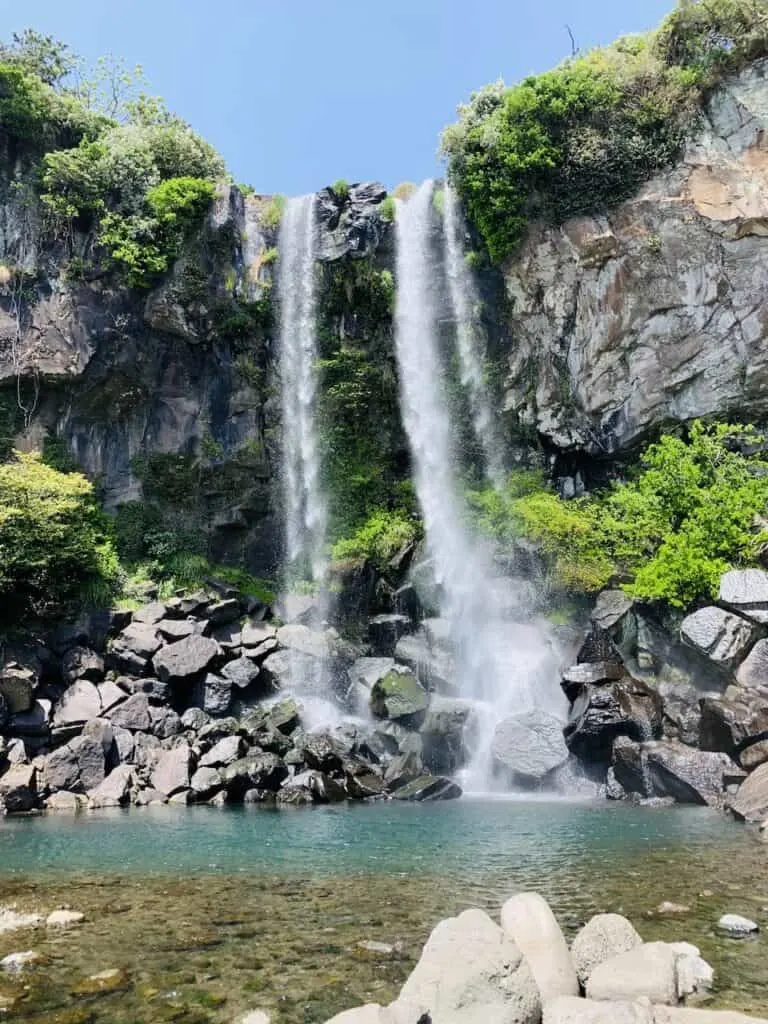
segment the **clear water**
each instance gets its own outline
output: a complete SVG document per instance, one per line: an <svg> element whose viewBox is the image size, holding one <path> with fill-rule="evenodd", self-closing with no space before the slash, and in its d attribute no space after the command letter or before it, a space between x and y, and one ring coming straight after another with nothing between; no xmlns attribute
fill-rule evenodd
<svg viewBox="0 0 768 1024"><path fill-rule="evenodd" d="M0 934L0 956L32 949L44 958L39 967L19 977L0 975L0 1007L10 1007L9 1019L54 1024L128 1024L170 1020L186 1024L224 1024L253 1009L267 1009L275 1024L320 1024L349 1006L393 1000L437 920L476 905L498 918L501 903L516 891L535 889L547 896L568 936L594 913L607 910L627 914L644 938L694 941L717 971L717 985L709 1003L759 1014L768 1012L768 943L764 937L742 943L718 937L713 926L723 912L744 913L768 928L768 858L759 837L705 808L646 809L600 804L463 800L442 805L404 806L393 803L277 811L260 809L158 808L0 822L0 906L15 905L19 911L45 913L65 904L86 914L83 926L61 933L41 929ZM108 970L121 971L116 988L94 989L93 975ZM679 918L660 917L655 910L666 899L689 907ZM389 952L365 948L370 941L396 947Z"/></svg>

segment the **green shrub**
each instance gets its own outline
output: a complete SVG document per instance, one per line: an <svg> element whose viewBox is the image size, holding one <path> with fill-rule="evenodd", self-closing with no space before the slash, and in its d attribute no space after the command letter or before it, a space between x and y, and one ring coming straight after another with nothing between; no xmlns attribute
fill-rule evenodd
<svg viewBox="0 0 768 1024"><path fill-rule="evenodd" d="M379 207L379 211L382 218L385 222L390 223L394 221L396 213L396 202L394 197L390 195L383 199Z"/></svg>
<svg viewBox="0 0 768 1024"><path fill-rule="evenodd" d="M385 571L388 562L405 546L415 541L419 535L419 525L415 519L403 511L395 508L395 510L375 510L351 537L339 539L333 546L331 555L334 561L345 561L349 559L364 559L370 562L381 572Z"/></svg>
<svg viewBox="0 0 768 1024"><path fill-rule="evenodd" d="M285 195L277 194L265 205L261 213L261 219L263 226L269 229L276 229L279 227L284 211L286 200Z"/></svg>
<svg viewBox="0 0 768 1024"><path fill-rule="evenodd" d="M12 461L0 466L0 603L5 617L15 620L31 614L40 615L70 613L89 599L102 600L116 590L120 572L118 560L111 538L109 521L96 504L91 483L79 473L62 473L44 464L39 455L15 452Z"/></svg>
<svg viewBox="0 0 768 1024"><path fill-rule="evenodd" d="M706 426L695 421L685 439L667 435L644 451L636 478L594 496L565 501L549 490L532 490L520 495L520 481L513 477L508 488L498 496L486 491L470 494L470 503L479 527L502 543L510 543L521 534L538 541L551 563L556 581L568 590L594 592L612 582L621 583L629 594L644 600L662 601L679 608L715 596L720 575L730 567L754 564L767 538L756 526L768 510L768 461L759 454L763 439L750 428L731 425ZM522 486L536 486L532 476Z"/></svg>
<svg viewBox="0 0 768 1024"><path fill-rule="evenodd" d="M330 187L340 201L344 202L349 198L350 187L349 183L344 179L339 179Z"/></svg>
<svg viewBox="0 0 768 1024"><path fill-rule="evenodd" d="M461 107L459 121L443 132L442 147L449 160L449 172L493 259L501 260L518 245L531 218L539 216L558 222L569 216L606 209L634 193L641 184L674 159L699 122L702 90L715 84L723 74L768 53L768 31L763 0L684 0L656 34L623 38L610 47L568 60L553 71L530 77L508 89L498 82L473 95L468 105Z"/></svg>

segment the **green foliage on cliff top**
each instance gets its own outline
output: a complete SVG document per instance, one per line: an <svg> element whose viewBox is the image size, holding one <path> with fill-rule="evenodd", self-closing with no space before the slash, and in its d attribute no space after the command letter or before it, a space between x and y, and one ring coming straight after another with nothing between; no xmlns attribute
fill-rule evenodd
<svg viewBox="0 0 768 1024"><path fill-rule="evenodd" d="M332 549L331 556L334 561L344 561L350 559L366 559L380 572L385 572L388 563L402 548L418 539L421 532L420 523L413 517L401 509L380 509L373 512L351 537L338 540Z"/></svg>
<svg viewBox="0 0 768 1024"><path fill-rule="evenodd" d="M30 615L60 614L76 610L85 598L107 602L119 583L119 564L111 538L110 522L95 502L92 485L80 473L62 473L44 464L39 455L15 452L11 461L0 464L0 607L5 618L14 620Z"/></svg>
<svg viewBox="0 0 768 1024"><path fill-rule="evenodd" d="M487 490L469 494L480 527L504 544L523 534L539 542L551 565L555 581L567 590L594 592L613 582L621 583L627 592L640 599L665 602L681 609L698 600L715 596L720 575L731 567L754 564L768 537L763 517L768 513L768 462L762 453L763 439L750 428L724 424L709 427L695 421L685 439L668 435L645 450L636 478L593 496L563 502L554 492L541 488L535 477L514 475L502 495Z"/></svg>
<svg viewBox="0 0 768 1024"><path fill-rule="evenodd" d="M608 208L634 193L639 185L676 158L685 140L697 127L703 94L729 73L768 53L768 23L764 0L683 0L654 34L622 38L612 45L568 60L552 71L530 77L508 89L500 81L475 93L468 104L459 108L459 121L443 132L442 147L449 160L449 173L494 260L501 260L519 244L531 219L538 216L558 223L566 217Z"/></svg>

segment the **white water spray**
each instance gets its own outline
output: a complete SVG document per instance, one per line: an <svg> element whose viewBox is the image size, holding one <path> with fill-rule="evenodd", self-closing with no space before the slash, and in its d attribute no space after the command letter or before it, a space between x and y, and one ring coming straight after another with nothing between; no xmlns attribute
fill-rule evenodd
<svg viewBox="0 0 768 1024"><path fill-rule="evenodd" d="M443 221L445 264L451 305L455 324L461 383L467 391L474 433L482 449L487 477L497 489L502 485L504 476L504 463L500 438L496 428L485 378L484 365L485 348L483 327L480 318L480 298L471 268L467 265L464 241L464 221L458 197L452 188L446 184L443 193Z"/></svg>
<svg viewBox="0 0 768 1024"><path fill-rule="evenodd" d="M506 716L540 707L558 715L562 712L563 698L557 682L555 650L536 626L524 621L527 616L513 582L495 578L491 558L467 527L455 472L450 416L436 331L438 265L431 242L433 182L427 182L406 202L398 202L396 219L397 265L396 346L400 381L402 414L412 453L415 483L424 518L427 542L442 595L442 615L447 618L456 658L456 680L462 696L476 701L479 727L476 751L465 785L470 789L488 789L491 775L490 744L496 724Z"/></svg>

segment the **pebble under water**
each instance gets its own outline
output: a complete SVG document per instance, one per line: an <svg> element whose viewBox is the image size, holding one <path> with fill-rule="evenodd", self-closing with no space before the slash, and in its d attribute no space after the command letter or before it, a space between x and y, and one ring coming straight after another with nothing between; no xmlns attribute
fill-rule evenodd
<svg viewBox="0 0 768 1024"><path fill-rule="evenodd" d="M226 809L166 807L1 821L0 826L0 905L46 913L64 904L87 915L76 929L47 933L44 928L0 934L0 956L31 949L43 956L38 966L22 975L0 977L0 1018L65 1024L176 1021L186 1024L232 1021L244 1010L262 1008L272 1013L274 1024L316 1024L353 1005L391 1000L414 965L430 930L440 918L479 905L497 919L501 903L516 891L535 888L548 898L568 936L596 911L624 912L645 938L693 941L715 968L718 982L707 1005L768 1013L768 942L761 936L743 942L717 936L714 926L722 912L742 913L768 928L768 848L754 833L705 808L640 808L623 805L525 801L464 801L446 804L334 806L305 810ZM655 913L664 900L690 909L668 917ZM109 980L89 981L94 974L117 968Z"/></svg>

